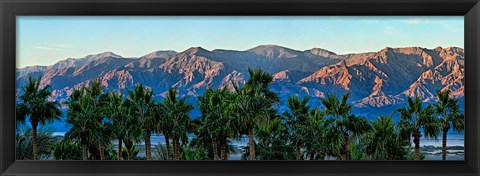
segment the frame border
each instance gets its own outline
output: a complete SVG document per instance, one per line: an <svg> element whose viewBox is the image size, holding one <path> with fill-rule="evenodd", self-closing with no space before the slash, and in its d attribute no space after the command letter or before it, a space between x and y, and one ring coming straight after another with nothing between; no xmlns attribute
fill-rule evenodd
<svg viewBox="0 0 480 176"><path fill-rule="evenodd" d="M479 63L480 55L480 5L479 0L323 0L228 0L157 0L106 0L100 1L84 0L0 0L0 149L0 175L100 175L104 176L113 175L274 175L329 175L333 176L348 175L390 175L395 176L399 175L478 176L480 167L480 137L479 130L480 124L478 118L480 111L479 105L480 97L477 90L480 83ZM465 108L466 121L465 134L465 161L304 161L88 161L15 161L15 122L14 117L15 95L16 17L21 15L35 16L48 15L64 15L99 16L110 15L121 16L126 15L141 16L164 15L199 15L203 16L220 15L243 15L247 16L284 15L298 16L303 15L383 15L388 16L397 15L418 16L429 15L460 15L465 17L465 55L467 59L466 69Z"/></svg>

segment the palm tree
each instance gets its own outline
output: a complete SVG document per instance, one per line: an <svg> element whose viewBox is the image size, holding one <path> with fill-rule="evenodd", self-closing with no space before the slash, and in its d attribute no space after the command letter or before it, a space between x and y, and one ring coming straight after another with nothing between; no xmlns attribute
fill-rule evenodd
<svg viewBox="0 0 480 176"><path fill-rule="evenodd" d="M278 99L275 93L271 92L268 87L273 80L273 76L259 69L249 69L248 70L250 78L241 88L233 82L233 86L236 92L233 97L233 99L236 105L235 109L237 117L235 119L238 125L237 129L243 133L247 132L249 140L249 146L250 160L256 160L255 151L254 128L262 121L264 121L271 111L273 105Z"/></svg>
<svg viewBox="0 0 480 176"><path fill-rule="evenodd" d="M325 98L321 98L321 102L326 108L326 114L330 117L327 120L327 124L331 126L332 133L338 136L336 137L341 139L342 143L340 148L341 160L348 160L349 147L350 141L350 137L368 132L371 128L368 120L362 117L357 117L351 113L352 109L352 105L347 102L349 95L348 93L343 96L341 100L337 99L336 95L326 94Z"/></svg>
<svg viewBox="0 0 480 176"><path fill-rule="evenodd" d="M221 160L228 160L228 154L230 153L228 147L229 146L228 142L229 142L228 138L236 139L239 135L236 135L235 125L235 121L233 120L234 116L235 106L233 98L234 97L232 93L228 91L226 86L221 90L216 90L215 94L219 97L220 103L215 105L216 112L220 115L217 123L219 126L217 127L220 146L220 156ZM212 98L211 101L212 102Z"/></svg>
<svg viewBox="0 0 480 176"><path fill-rule="evenodd" d="M51 87L47 85L41 89L40 86L41 78L36 79L29 77L28 84L22 88L23 94L24 95L20 96L21 103L16 106L16 120L24 123L28 116L32 128L33 146L32 144L33 159L38 161L38 147L37 128L39 123L43 125L54 120L59 120L62 113L59 108L59 103L55 101L49 101L47 100L51 93Z"/></svg>
<svg viewBox="0 0 480 176"><path fill-rule="evenodd" d="M109 115L108 108L108 104L109 102L108 97L108 93L104 94L102 89L102 85L99 78L95 78L97 79L92 80L91 85L86 89L86 93L87 97L91 102L90 104L93 117L96 119L97 124L92 127L96 127L94 130L100 134L96 141L92 141L90 148L96 155L98 153L100 160L105 160L105 146L110 144L113 137L112 134L112 125L105 120L108 113Z"/></svg>
<svg viewBox="0 0 480 176"><path fill-rule="evenodd" d="M224 114L220 120L223 124L219 130L220 156L221 160L228 160L229 154L232 153L230 147L230 143L229 139L237 139L240 137L235 129L235 121L232 119L235 117L233 113L233 109L228 107L230 107L233 105L226 100L224 100L224 104L226 103L227 105L223 105L224 107L227 106L224 110L225 116Z"/></svg>
<svg viewBox="0 0 480 176"><path fill-rule="evenodd" d="M88 87L84 85L79 89L75 89L73 93L70 96L70 101L65 102L69 106L68 112L67 123L72 124L72 129L66 134L67 138L79 140L83 149L83 159L87 160L87 147L93 160L98 159L105 160L105 145L109 144L111 140L111 130L107 129L111 126L104 121L106 108L104 104L106 104L107 100L105 100L106 94L102 94L102 86L99 79L94 79Z"/></svg>
<svg viewBox="0 0 480 176"><path fill-rule="evenodd" d="M249 146L250 160L256 160L255 151L255 145L253 129L255 127L259 120L256 113L256 110L260 110L258 106L254 106L260 102L258 98L247 96L243 90L242 93L238 92L235 95L235 102L238 106L236 109L236 113L237 117L235 119L235 124L239 125L235 128L240 132L243 133L247 132L249 140Z"/></svg>
<svg viewBox="0 0 480 176"><path fill-rule="evenodd" d="M153 92L148 89L141 84L139 84L132 90L127 90L129 95L128 94L127 100L131 106L130 107L133 111L135 115L138 119L139 124L145 129L145 133L144 137L145 141L146 159L150 160L152 159L151 152L151 139L150 139L152 131L155 130L158 119L155 118L158 117L154 115L152 110L154 105L152 97Z"/></svg>
<svg viewBox="0 0 480 176"><path fill-rule="evenodd" d="M88 157L87 150L87 146L89 146L97 141L100 141L102 134L98 131L99 127L98 121L95 109L94 109L91 92L93 92L88 90L84 85L80 88L74 90L69 99L66 103L68 106L67 118L66 122L73 127L64 135L68 140L72 140L77 141L81 144L82 148L82 159L87 161Z"/></svg>
<svg viewBox="0 0 480 176"><path fill-rule="evenodd" d="M290 108L290 113L287 113L287 122L289 126L292 133L292 140L296 148L296 160L300 160L301 158L301 147L304 143L303 139L304 140L307 140L302 137L302 135L303 135L301 131L307 131L302 129L307 127L306 126L306 122L309 115L310 108L307 104L309 100L309 97L304 97L301 101L298 96L292 96L287 99L287 103L289 110Z"/></svg>
<svg viewBox="0 0 480 176"><path fill-rule="evenodd" d="M167 118L171 119L171 124L172 128L171 135L173 139L174 157L175 161L180 159L180 140L187 142L187 135L190 130L190 116L189 114L192 109L193 111L193 105L188 104L185 97L181 99L177 99L178 91L174 88L169 88L167 98L164 102L163 101Z"/></svg>
<svg viewBox="0 0 480 176"><path fill-rule="evenodd" d="M233 118L232 110L231 95L227 88L221 89L210 89L209 87L203 96L198 97L199 101L199 106L202 114L203 124L209 132L211 136L212 141L212 149L214 157L214 160L220 160L218 159L227 160L228 159L227 152L227 146L228 138L235 136L232 125L232 116ZM217 140L219 141L220 145L220 158L218 155Z"/></svg>
<svg viewBox="0 0 480 176"><path fill-rule="evenodd" d="M107 121L102 121L98 127L101 127L97 130L100 131L101 135L100 141L98 141L99 145L99 151L101 161L106 159L108 154L109 154L107 150L107 146L111 145L111 142L114 138L114 131L115 127L111 122Z"/></svg>
<svg viewBox="0 0 480 176"><path fill-rule="evenodd" d="M189 147L193 149L202 151L206 151L208 159L210 160L214 160L214 159L211 135L208 130L208 125L205 125L205 118L201 117L192 120L192 132L193 132L195 136L189 143ZM231 154L238 154L238 151L237 151L235 146L231 145L229 139L236 139L237 135L232 137L228 137L224 143L221 138L221 140L217 140L217 146L221 146L222 147L217 147L217 149L216 153L223 153L222 150L223 146L221 145L226 144L224 153L225 151L224 157L226 158L220 157L220 159L224 160L228 160L228 156ZM236 132L232 127L229 131Z"/></svg>
<svg viewBox="0 0 480 176"><path fill-rule="evenodd" d="M123 119L123 132L122 139L126 147L122 149L122 159L132 160L136 157L134 145L135 144L145 139L144 136L145 132L144 128L140 125L139 120L136 115L135 109L130 107L132 107L131 101L124 100L122 105L124 114L123 114L125 119Z"/></svg>
<svg viewBox="0 0 480 176"><path fill-rule="evenodd" d="M405 149L408 147L408 143L401 139L400 133L395 127L392 116L382 116L372 122L372 129L371 133L368 133L366 148L366 154L370 156L373 160L402 160L406 159L407 154Z"/></svg>
<svg viewBox="0 0 480 176"><path fill-rule="evenodd" d="M142 127L137 124L139 124L138 120L139 119L134 116L134 112L129 112L131 111L127 108L126 108L128 113L127 114L127 119L125 123L123 140L125 144L126 153L127 155L126 159L128 160L132 160L136 156L134 152L135 152L134 148L136 143L140 142L140 141L145 139L144 137L145 131ZM131 107L127 105L126 105L126 107ZM122 154L122 158L123 156L123 152Z"/></svg>
<svg viewBox="0 0 480 176"><path fill-rule="evenodd" d="M167 108L166 103L162 102L163 103L156 104L154 107L154 114L158 120L157 126L156 128L156 132L160 133L164 133L163 134L165 138L165 142L166 146L165 153L166 160L170 160L171 158L170 145L170 137L173 129L172 127L172 123L171 119L166 112Z"/></svg>
<svg viewBox="0 0 480 176"><path fill-rule="evenodd" d="M203 96L199 96L198 98L199 102L199 107L202 114L201 118L203 121L205 128L211 136L210 138L211 140L211 147L212 147L211 151L213 151L214 160L219 160L219 157L217 151L217 130L219 124L218 122L221 115L216 111L219 111L221 107L219 107L220 101L220 96L216 95L216 91L212 89L207 89Z"/></svg>
<svg viewBox="0 0 480 176"><path fill-rule="evenodd" d="M325 112L316 107L312 109L308 112L308 116L305 125L301 126L299 133L302 134L305 145L305 155L311 160L317 160L315 159L323 160L330 150L332 150L330 146L334 146L334 142L328 142L327 131L325 124Z"/></svg>
<svg viewBox="0 0 480 176"><path fill-rule="evenodd" d="M206 118L204 118L204 116L199 117L201 118L197 118L192 120L193 130L192 130L195 136L190 142L190 147L197 149L202 149L207 150L207 155L210 160L214 160L215 158L214 154L215 155L217 151L214 152L212 145L212 136L209 131L209 127L206 123Z"/></svg>
<svg viewBox="0 0 480 176"><path fill-rule="evenodd" d="M256 135L259 141L256 145L256 153L257 151L256 157L261 160L290 160L295 159L296 155L294 146L287 142L290 137L288 128L281 118L273 118L267 120L257 126L256 131Z"/></svg>
<svg viewBox="0 0 480 176"><path fill-rule="evenodd" d="M420 160L420 142L421 134L420 129L423 129L424 133L427 138L437 138L440 130L439 120L434 116L435 110L434 105L430 104L424 108L422 105L422 100L418 97L412 98L408 96L408 107L397 108L397 111L400 115L400 120L398 123L403 139L410 141L410 137L413 136L413 139L415 147L414 160Z"/></svg>
<svg viewBox="0 0 480 176"><path fill-rule="evenodd" d="M107 118L111 121L113 125L112 134L116 138L118 142L118 146L117 153L118 160L122 160L123 159L122 154L123 143L123 139L125 135L127 118L128 112L124 107L123 94L116 94L112 92L108 92L110 93L107 93L107 100L109 100L105 103L106 109L105 107L106 114L108 114Z"/></svg>
<svg viewBox="0 0 480 176"><path fill-rule="evenodd" d="M435 106L435 111L438 116L442 122L442 130L443 134L442 141L442 160L446 160L446 151L447 135L452 123L454 131L458 132L462 132L464 129L464 115L460 111L458 104L458 99L450 98L450 92L452 92L448 89L444 91L438 90L436 91L438 100L438 102Z"/></svg>

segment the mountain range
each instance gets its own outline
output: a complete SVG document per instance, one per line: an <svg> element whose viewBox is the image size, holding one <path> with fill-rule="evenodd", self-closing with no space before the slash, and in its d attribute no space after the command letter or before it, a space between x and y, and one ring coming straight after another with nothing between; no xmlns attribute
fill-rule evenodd
<svg viewBox="0 0 480 176"><path fill-rule="evenodd" d="M279 111L286 110L286 98L293 95L310 96L310 105L321 106L320 100L326 93L341 95L351 92L350 101L354 106L354 112L372 118L381 115L390 115L395 108L405 105L407 96L419 96L427 103L436 101L435 89L451 89L453 97L461 99L460 103L463 110L464 88L464 49L456 47L438 48L431 49L416 47L393 48L387 47L377 52L338 55L328 50L317 48L301 51L275 45L261 45L248 50L242 51L215 49L210 51L200 47L192 47L182 52L170 51L157 51L135 58L126 58L111 52L89 55L83 58L69 58L48 66L31 66L23 68L17 68L16 80L17 88L17 98L21 93L21 87L27 83L29 76L37 77L42 76L41 85L52 85L52 100L65 101L73 90L84 84L89 85L92 79L99 78L106 91L114 91L123 92L134 87L138 83L142 83L153 90L155 99L159 100L165 96L167 89L173 86L177 87L181 96L188 96L191 103L196 103L195 97L200 95L209 87L226 87L232 90L231 81L243 83L248 77L248 68L260 68L274 75L274 81L270 88L279 95L281 101L278 106Z"/></svg>

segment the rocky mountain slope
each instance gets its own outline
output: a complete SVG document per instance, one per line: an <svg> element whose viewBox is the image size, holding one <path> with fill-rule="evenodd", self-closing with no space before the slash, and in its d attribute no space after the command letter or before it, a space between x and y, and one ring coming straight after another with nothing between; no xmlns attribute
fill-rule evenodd
<svg viewBox="0 0 480 176"><path fill-rule="evenodd" d="M216 87L225 86L231 89L231 81L243 83L248 77L247 67L260 68L274 75L274 82L271 87L283 101L278 105L280 110L285 109L286 98L293 95L311 96L311 105L320 105L319 98L328 93L334 93L342 95L350 91L351 95L350 101L354 104L356 112L368 116L391 113L395 107L402 106L405 102L407 96L420 96L426 102L435 101L436 89L450 89L455 97L463 100L464 80L464 49L454 47L429 49L417 47L397 48L386 48L377 52L341 55L322 49L316 48L304 51L300 51L274 45L262 45L245 51L221 50L220 49L209 51L200 47L192 47L182 52L168 51L156 51L137 58L124 58L111 52L102 53L75 59L71 58L59 62L50 66L36 66L17 69L17 96L21 94L20 87L26 84L29 76L42 76L42 85L49 84L53 87L53 99L65 101L73 90L84 84L89 84L93 78L99 78L107 91L124 91L140 83L152 88L156 99L162 99L167 89L173 86L179 88L181 96L189 96L190 102L195 103L195 97L202 94L208 86Z"/></svg>

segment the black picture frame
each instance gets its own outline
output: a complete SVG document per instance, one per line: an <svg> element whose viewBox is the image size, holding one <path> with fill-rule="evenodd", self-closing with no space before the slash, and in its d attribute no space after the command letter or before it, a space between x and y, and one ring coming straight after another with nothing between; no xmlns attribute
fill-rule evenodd
<svg viewBox="0 0 480 176"><path fill-rule="evenodd" d="M0 0L0 115L0 171L2 176L19 175L132 175L312 175L336 176L345 175L395 175L478 176L480 172L480 145L479 96L478 92L480 60L480 5L479 0L275 0L130 0L106 0L102 1L88 0ZM465 17L465 113L466 117L465 138L465 161L459 161L15 161L15 94L16 16L22 15L53 15L57 16L68 15L116 15L236 15L295 15L405 15L409 16L440 15L459 15Z"/></svg>

